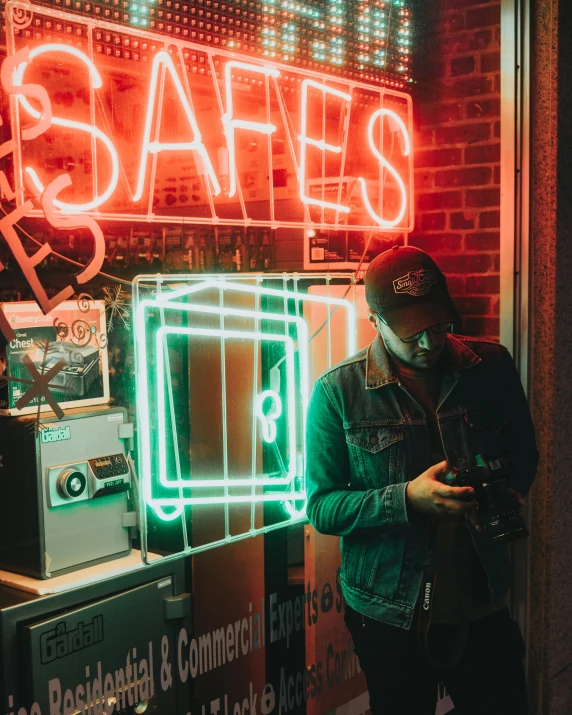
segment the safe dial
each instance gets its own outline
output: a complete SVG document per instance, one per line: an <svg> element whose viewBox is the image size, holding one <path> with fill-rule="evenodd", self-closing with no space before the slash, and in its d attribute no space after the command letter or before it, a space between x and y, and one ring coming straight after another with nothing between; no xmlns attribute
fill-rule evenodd
<svg viewBox="0 0 572 715"><path fill-rule="evenodd" d="M74 499L82 496L85 491L87 483L86 477L80 472L73 469L63 471L59 477L57 483L57 489L61 496L66 499Z"/></svg>

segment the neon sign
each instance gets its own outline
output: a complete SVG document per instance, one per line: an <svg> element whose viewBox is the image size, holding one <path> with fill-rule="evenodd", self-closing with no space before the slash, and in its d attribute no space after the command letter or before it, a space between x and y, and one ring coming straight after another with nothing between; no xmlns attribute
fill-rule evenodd
<svg viewBox="0 0 572 715"><path fill-rule="evenodd" d="M346 328L346 355L356 351L356 314L352 302L346 299L213 277L195 281L180 288L170 279L171 289L154 297L135 300L134 336L137 359L136 376L140 474L145 501L162 520L171 521L181 517L186 506L281 502L289 519L302 518L305 512L304 459L305 419L310 387L309 360L309 333L305 308L322 309L327 320L334 310L342 311ZM252 460L250 473L231 466L225 437L221 459L211 458L220 465L220 472L203 473L193 465L192 446L190 460L180 453L180 439L173 421L177 399L170 381L170 357L186 343L197 364L189 370L204 370L204 349L221 350L221 368L216 384L210 384L211 398L220 393L223 419L221 430L225 434L231 375L236 373L230 353L233 345L251 346L255 365L259 364L261 349L271 348L277 356L275 367L262 370L252 381L250 399L241 400L240 412L234 418L238 423L251 426ZM264 446L276 460L277 469L258 469L255 456ZM270 387L261 389L259 382L269 375ZM290 314L288 305L295 306L295 314ZM263 301L272 306L262 309ZM182 395L184 403L190 397Z"/></svg>
<svg viewBox="0 0 572 715"><path fill-rule="evenodd" d="M149 100L148 100L143 143L137 185L132 201L139 201L142 197L149 153L157 153L161 151L197 151L204 165L215 195L220 194L220 187L215 174L214 169L202 140L195 115L184 92L182 85L170 55L164 51L160 51L155 55L152 66ZM176 88L177 94L193 133L193 138L192 142L162 143L157 141L151 142L151 128L157 90L158 74L161 67L168 71Z"/></svg>
<svg viewBox="0 0 572 715"><path fill-rule="evenodd" d="M101 141L108 151L111 159L112 169L108 185L106 189L101 196L96 196L93 200L79 204L69 204L54 198L54 205L65 213L78 213L91 211L102 205L113 193L117 185L119 173L119 164L117 154L114 146L110 139L100 130L96 127L88 124L52 115L51 120L53 125L64 127L78 131L85 131L92 137ZM49 43L44 45L40 45L30 51L27 59L18 66L13 75L13 83L16 88L22 86L24 73L29 64L37 57L46 53L53 53L73 56L85 64L89 72L91 88L96 89L102 87L102 80L93 62L82 52L76 48L60 43ZM27 98L19 93L18 100L29 115L35 119L40 119L40 113L31 106ZM40 194L44 191L44 186L33 168L26 166L26 171L31 178Z"/></svg>
<svg viewBox="0 0 572 715"><path fill-rule="evenodd" d="M265 442L270 443L274 443L276 439L277 433L276 420L282 415L282 401L279 394L272 390L265 390L256 397L254 402L255 408L255 412L261 423L262 432L262 436ZM267 412L264 411L264 405L270 399L272 407Z"/></svg>
<svg viewBox="0 0 572 715"><path fill-rule="evenodd" d="M13 126L36 122L33 135L26 129L0 150L14 153L14 190L19 207L25 203L24 185L28 179L39 193L59 175L57 153L76 169L70 172L71 184L53 204L65 214L87 213L102 220L256 226L405 232L413 229L412 98L402 92L293 68L264 58L242 61L222 50L179 41L165 47L160 36L128 29L125 36L156 43L150 62L132 65L93 53L93 36L113 24L84 19L85 40L75 46L56 41L29 45L9 22L11 53L5 61L3 87L10 97ZM74 106L63 114L54 108L64 94ZM190 72L189 61L200 54L203 72ZM51 11L60 19L79 18L68 13ZM38 16L47 11L33 7Z"/></svg>
<svg viewBox="0 0 572 715"><path fill-rule="evenodd" d="M308 89L312 87L322 93L324 99L328 94L339 98L347 102L351 102L351 95L311 80L304 80L302 84L301 132L300 139L300 198L303 203L308 204L313 204L320 207L334 209L343 213L349 213L349 207L344 205L311 198L306 195L306 146L311 145L323 151L328 151L338 154L342 152L342 146L329 144L322 139L318 140L308 137L306 133L307 129L308 93Z"/></svg>
<svg viewBox="0 0 572 715"><path fill-rule="evenodd" d="M393 111L386 109L380 109L373 113L368 124L368 139L370 148L378 159L380 163L393 177L399 188L401 201L400 208L396 216L393 220L387 220L378 215L374 210L368 198L366 180L362 177L358 177L361 186L363 199L367 210L374 221L387 230L400 224L403 219L407 206L407 191L403 180L399 174L380 152L375 143L373 133L373 128L378 117L383 121L383 117L387 116L389 120L396 124L400 131L404 145L402 152L404 156L409 156L411 151L409 134L402 119Z"/></svg>
<svg viewBox="0 0 572 715"><path fill-rule="evenodd" d="M266 66L261 66L228 60L225 65L226 111L222 120L227 141L229 158L229 177L230 187L228 193L230 199L236 194L236 175L237 171L236 164L235 129L239 128L262 133L268 135L276 131L276 127L269 122L265 123L234 119L233 112L232 73L232 69L241 69L247 72L262 74L265 78L272 77L277 78L280 74L278 68Z"/></svg>

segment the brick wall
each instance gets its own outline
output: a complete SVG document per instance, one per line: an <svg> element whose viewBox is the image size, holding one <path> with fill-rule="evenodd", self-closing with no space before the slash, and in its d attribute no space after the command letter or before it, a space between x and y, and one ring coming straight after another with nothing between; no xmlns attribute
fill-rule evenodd
<svg viewBox="0 0 572 715"><path fill-rule="evenodd" d="M418 4L416 62L414 98L416 128L415 159L416 230L409 238L409 243L432 253L447 276L451 292L463 318L459 332L499 339L500 184L500 0L435 0Z"/></svg>

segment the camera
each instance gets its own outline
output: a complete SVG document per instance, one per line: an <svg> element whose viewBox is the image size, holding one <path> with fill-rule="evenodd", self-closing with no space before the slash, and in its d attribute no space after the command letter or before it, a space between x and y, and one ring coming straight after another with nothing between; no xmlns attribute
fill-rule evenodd
<svg viewBox="0 0 572 715"><path fill-rule="evenodd" d="M485 534L492 542L511 542L528 536L529 532L520 511L520 507L515 497L508 489L507 480L510 476L509 462L504 457L488 461L481 453L475 456L476 465L468 469L448 473L444 481L450 486L461 487L468 486L474 488L477 512Z"/></svg>

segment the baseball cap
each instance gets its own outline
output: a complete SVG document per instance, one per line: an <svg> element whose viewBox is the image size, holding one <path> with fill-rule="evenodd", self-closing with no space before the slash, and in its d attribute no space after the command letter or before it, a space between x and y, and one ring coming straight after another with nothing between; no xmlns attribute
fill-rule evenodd
<svg viewBox="0 0 572 715"><path fill-rule="evenodd" d="M397 246L380 254L370 263L365 276L365 290L367 303L371 310L380 314L394 333L401 338L409 337L439 323L454 322L459 320L459 315L449 294L445 277L433 259L421 249L409 246Z"/></svg>

